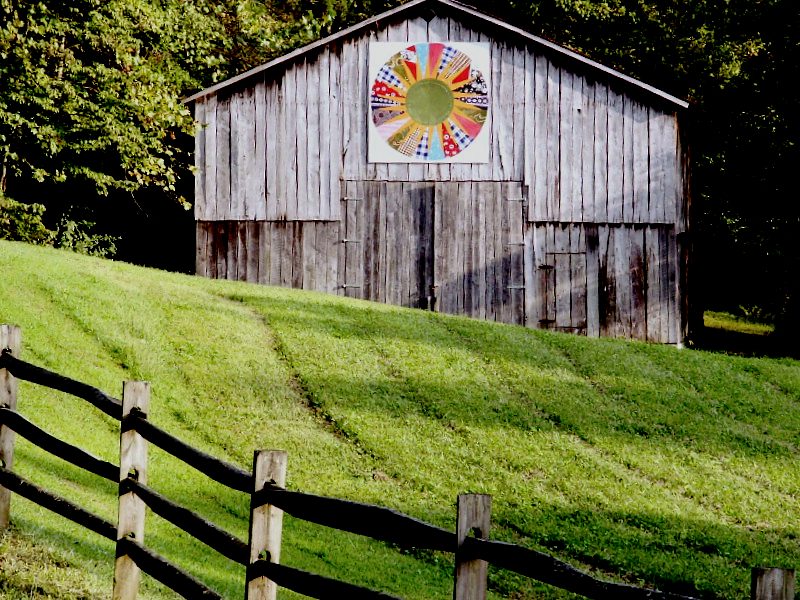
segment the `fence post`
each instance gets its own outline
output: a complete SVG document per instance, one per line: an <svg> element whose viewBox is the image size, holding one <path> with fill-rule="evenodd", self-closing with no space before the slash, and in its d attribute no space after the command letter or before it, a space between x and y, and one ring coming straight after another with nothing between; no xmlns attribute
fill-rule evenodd
<svg viewBox="0 0 800 600"><path fill-rule="evenodd" d="M16 410L17 406L17 380L7 369L0 369L0 407ZM17 326L2 324L0 328L0 351L7 350L14 356L18 358L21 350L21 329ZM13 459L15 436L15 432L8 427L0 425L0 466L9 470L13 467ZM10 522L10 513L11 491L0 485L0 530L6 529Z"/></svg>
<svg viewBox="0 0 800 600"><path fill-rule="evenodd" d="M146 418L149 409L150 387L149 382L129 381L123 384L123 404L120 441L120 487L129 476L142 484L147 484L147 441L133 429L128 416L134 414ZM145 503L131 491L119 494L119 506L117 536L117 554L114 573L113 600L135 600L138 592L140 576L140 569L130 557L125 554L119 542L127 538L132 539L141 544L144 540Z"/></svg>
<svg viewBox="0 0 800 600"><path fill-rule="evenodd" d="M754 568L751 572L751 600L794 600L795 594L795 571L790 569L770 568Z"/></svg>
<svg viewBox="0 0 800 600"><path fill-rule="evenodd" d="M288 452L279 450L265 451L261 450L254 453L253 470L254 485L251 500L250 531L249 530L250 564L256 563L265 551L268 562L280 563L280 554L283 511L271 505L254 506L255 494L263 489L269 484L274 484L285 488ZM252 578L248 577L245 600L275 600L277 592L277 585L265 577Z"/></svg>
<svg viewBox="0 0 800 600"><path fill-rule="evenodd" d="M457 549L455 555L455 578L453 600L485 600L487 595L487 580L488 564L482 560L472 558L462 550L463 542L472 532L477 538L488 539L490 530L491 516L491 496L480 494L467 494L458 496L457 505Z"/></svg>

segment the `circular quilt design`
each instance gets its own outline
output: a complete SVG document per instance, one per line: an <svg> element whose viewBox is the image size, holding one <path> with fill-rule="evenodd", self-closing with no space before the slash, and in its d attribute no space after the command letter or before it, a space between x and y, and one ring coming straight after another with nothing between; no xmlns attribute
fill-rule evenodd
<svg viewBox="0 0 800 600"><path fill-rule="evenodd" d="M404 155L425 161L440 161L457 155L469 146L479 134L486 120L488 109L488 86L481 72L473 68L471 58L464 52L442 43L425 43L410 46L394 55L381 66L371 88L371 116L379 135L394 149Z"/></svg>

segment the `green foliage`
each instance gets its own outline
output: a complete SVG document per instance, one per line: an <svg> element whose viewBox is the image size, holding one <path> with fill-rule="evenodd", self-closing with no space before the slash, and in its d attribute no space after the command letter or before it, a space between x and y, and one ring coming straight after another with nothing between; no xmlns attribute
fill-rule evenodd
<svg viewBox="0 0 800 600"><path fill-rule="evenodd" d="M187 158L174 143L177 134L193 132L192 116L180 100L182 90L198 85L200 78L218 65L210 39L214 29L191 4L180 10L182 3L167 3L85 0L74 3L0 1L0 81L0 154L3 171L3 189L8 177L54 182L89 181L100 195L115 189L131 191L143 186L156 186L168 193L174 192L177 176Z"/></svg>
<svg viewBox="0 0 800 600"><path fill-rule="evenodd" d="M465 491L493 494L493 538L542 549L598 575L679 592L698 587L705 599L730 600L746 596L752 565L800 565L797 513L800 508L800 465L797 442L800 431L800 362L789 359L744 358L617 340L593 340L277 288L181 276L5 242L0 244L0 267L8 293L0 294L0 315L23 326L24 357L117 394L122 380L143 379L153 382L150 420L195 446L249 469L254 448L281 448L289 451L289 488L386 505L449 528L454 525L456 495ZM385 545L285 518L282 559L284 563L420 600L451 597L452 557L438 553L401 553ZM87 597L108 597L114 546L15 496L11 515L23 537L22 549L0 545L0 578L26 590L38 571L13 567L15 552L30 561L29 543L44 544L48 572L56 556L68 566L63 595L53 588L52 572L38 580L53 597L68 599L76 570L87 561ZM39 425L106 460L117 461L119 425L86 403L22 383L19 408ZM247 496L226 490L151 446L149 481L154 488L247 539ZM115 519L116 487L64 464L18 437L14 470L110 519ZM244 572L154 516L148 515L146 542L230 598L240 597ZM559 599L570 595L492 569L492 597ZM173 597L146 578L145 598Z"/></svg>
<svg viewBox="0 0 800 600"><path fill-rule="evenodd" d="M0 194L0 239L25 242L30 244L51 246L70 250L82 254L101 257L112 257L116 252L116 238L110 235L92 232L95 224L86 220L76 221L65 215L61 217L55 230L48 229L44 221L45 205L36 203L28 204L19 202Z"/></svg>
<svg viewBox="0 0 800 600"><path fill-rule="evenodd" d="M18 202L6 197L0 192L0 239L12 240L41 245L52 245L54 237L54 232L48 230L42 219L46 208L41 204L27 204Z"/></svg>

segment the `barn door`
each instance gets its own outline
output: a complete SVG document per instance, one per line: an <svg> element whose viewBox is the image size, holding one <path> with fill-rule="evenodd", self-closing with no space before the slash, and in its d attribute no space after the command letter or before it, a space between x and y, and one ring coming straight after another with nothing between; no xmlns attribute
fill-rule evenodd
<svg viewBox="0 0 800 600"><path fill-rule="evenodd" d="M440 182L435 185L434 240L436 307L438 311L515 324L524 324L525 289L524 280L523 186L517 182Z"/></svg>
<svg viewBox="0 0 800 600"><path fill-rule="evenodd" d="M540 280L541 297L543 304L540 310L539 326L577 333L586 334L587 324L587 258L584 229L578 225L546 225L543 248L537 264Z"/></svg>
<svg viewBox="0 0 800 600"><path fill-rule="evenodd" d="M361 181L347 181L345 187L342 210L343 246L340 256L340 274L341 286L347 296L415 308L429 308L432 303L433 267L432 244L433 204L433 185L428 183Z"/></svg>

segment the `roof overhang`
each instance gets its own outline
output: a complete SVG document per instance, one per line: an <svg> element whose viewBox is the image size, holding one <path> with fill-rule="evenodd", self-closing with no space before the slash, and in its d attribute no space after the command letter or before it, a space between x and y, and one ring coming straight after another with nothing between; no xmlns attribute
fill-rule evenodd
<svg viewBox="0 0 800 600"><path fill-rule="evenodd" d="M641 91L677 108L685 109L689 107L688 102L609 67L605 66L578 53L476 10L452 0L411 0L411 1L300 48L280 57L200 91L186 98L183 103L190 103L272 71L289 66L292 62L306 54L312 53L332 43L378 26L383 22L407 18L419 11L444 9L451 14L489 25L494 29L509 33L525 42L545 49L551 54L584 66L587 70L602 74L613 81L618 81L629 87Z"/></svg>

